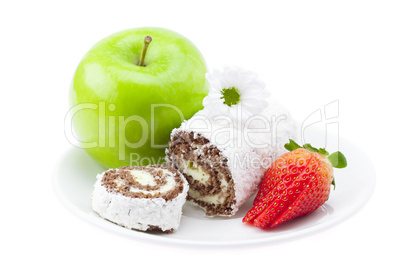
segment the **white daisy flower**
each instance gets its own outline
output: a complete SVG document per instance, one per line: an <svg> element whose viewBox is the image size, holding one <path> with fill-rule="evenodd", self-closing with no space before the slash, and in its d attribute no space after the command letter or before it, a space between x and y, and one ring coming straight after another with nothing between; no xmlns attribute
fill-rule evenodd
<svg viewBox="0 0 402 268"><path fill-rule="evenodd" d="M215 70L211 73L207 73L206 77L210 84L210 91L203 101L204 108L208 111L210 117L212 118L219 115L227 115L231 117L235 123L243 123L252 116L261 113L269 103L265 99L269 94L265 87L264 82L258 79L258 75L252 72L235 67L228 67L220 71Z"/></svg>

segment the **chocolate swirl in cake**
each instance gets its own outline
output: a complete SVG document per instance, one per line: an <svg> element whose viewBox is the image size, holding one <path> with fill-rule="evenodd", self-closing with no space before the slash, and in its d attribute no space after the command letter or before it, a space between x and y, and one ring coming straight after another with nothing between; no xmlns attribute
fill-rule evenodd
<svg viewBox="0 0 402 268"><path fill-rule="evenodd" d="M196 135L192 132L179 131L174 135L169 143L169 148L167 151L167 163L182 173L189 183L190 189L187 199L197 204L205 209L208 216L217 215L232 215L232 206L235 202L234 187L232 176L227 164L227 160L216 146L210 143L208 139L200 135Z"/></svg>
<svg viewBox="0 0 402 268"><path fill-rule="evenodd" d="M117 192L127 197L134 198L162 198L166 200L171 200L178 196L183 190L183 182L178 175L176 170L169 167L164 166L162 170L162 165L151 165L153 166L133 167L128 166L106 171L103 176L101 183L109 192Z"/></svg>

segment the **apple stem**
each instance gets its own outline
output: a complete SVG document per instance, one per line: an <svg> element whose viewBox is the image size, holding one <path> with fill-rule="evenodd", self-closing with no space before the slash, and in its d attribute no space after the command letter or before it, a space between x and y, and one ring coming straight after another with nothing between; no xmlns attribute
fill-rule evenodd
<svg viewBox="0 0 402 268"><path fill-rule="evenodd" d="M141 54L139 63L137 64L140 66L145 66L144 63L146 53L149 45L152 40L152 37L150 36L145 36Z"/></svg>

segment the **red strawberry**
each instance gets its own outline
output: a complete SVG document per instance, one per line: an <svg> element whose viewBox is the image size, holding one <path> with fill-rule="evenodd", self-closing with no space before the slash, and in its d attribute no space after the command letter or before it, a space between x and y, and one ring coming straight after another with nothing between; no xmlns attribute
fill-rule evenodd
<svg viewBox="0 0 402 268"><path fill-rule="evenodd" d="M259 191L254 201L254 206L246 215L243 219L243 222L253 222L255 226L262 228L276 226L281 223L312 212L325 203L329 196L331 184L334 184L333 175L333 167L342 168L346 167L346 160L342 153L337 152L330 155L323 149L317 149L308 144L301 147L292 140L285 146L290 152L283 155L274 162L265 173L264 178Z"/></svg>

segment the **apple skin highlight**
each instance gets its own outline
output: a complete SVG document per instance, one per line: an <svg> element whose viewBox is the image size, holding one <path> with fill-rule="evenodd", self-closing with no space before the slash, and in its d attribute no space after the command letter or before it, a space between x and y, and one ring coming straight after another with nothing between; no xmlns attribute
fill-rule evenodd
<svg viewBox="0 0 402 268"><path fill-rule="evenodd" d="M179 34L166 29L158 28L136 28L116 33L98 42L83 58L76 70L70 92L70 105L75 108L75 113L71 114L74 131L77 139L90 156L101 165L106 168L115 168L128 165L164 164L165 149L170 138L170 134L173 129L179 127L182 121L191 118L195 113L203 108L202 101L209 91L209 86L205 78L206 64L199 50L187 39ZM138 65L144 40L148 34L153 39L147 51L143 66Z"/></svg>

